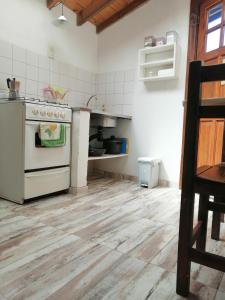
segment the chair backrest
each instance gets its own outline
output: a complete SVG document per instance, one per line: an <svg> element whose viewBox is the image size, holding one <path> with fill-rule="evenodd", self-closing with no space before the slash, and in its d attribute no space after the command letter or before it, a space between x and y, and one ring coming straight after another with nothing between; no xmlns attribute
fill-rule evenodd
<svg viewBox="0 0 225 300"><path fill-rule="evenodd" d="M199 130L200 118L225 118L225 99L223 103L216 101L213 105L210 101L210 105L207 104L207 100L202 102L201 95L201 91L202 83L204 82L221 81L225 80L225 64L216 65L210 66L203 66L201 61L194 61L190 63L188 87L188 94L186 114L185 140L184 147L183 165L182 192L185 196L186 193L189 194L190 190L194 190L193 186L194 184L194 179L197 169L198 142L199 138Z"/></svg>

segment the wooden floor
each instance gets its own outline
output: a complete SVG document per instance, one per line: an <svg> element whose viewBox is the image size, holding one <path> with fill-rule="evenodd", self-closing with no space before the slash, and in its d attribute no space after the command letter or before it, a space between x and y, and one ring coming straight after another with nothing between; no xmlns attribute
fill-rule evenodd
<svg viewBox="0 0 225 300"><path fill-rule="evenodd" d="M138 300L147 299L182 299L175 294L178 222L179 218L180 191L174 189L164 188L158 188L151 190L140 188L133 182L94 178L90 183L89 191L81 196L61 195L34 201L23 206L0 200L0 299L88 299L92 300L101 299L113 300L126 299ZM192 263L191 299L225 299L225 277L223 273L200 266ZM216 242L209 239L206 247L213 252L225 254L225 231L223 227L222 241Z"/></svg>

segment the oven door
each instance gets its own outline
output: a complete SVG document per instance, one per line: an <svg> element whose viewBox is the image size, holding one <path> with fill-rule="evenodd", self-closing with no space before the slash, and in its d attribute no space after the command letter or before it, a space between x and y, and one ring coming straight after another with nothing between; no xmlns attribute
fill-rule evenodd
<svg viewBox="0 0 225 300"><path fill-rule="evenodd" d="M37 147L35 143L35 136L39 131L40 125L40 121L26 121L25 132L25 170L35 170L47 168L65 166L70 164L70 156L71 134L71 124L64 123L66 130L65 129L66 137L65 135L66 140L65 145L61 147L48 148L46 147Z"/></svg>

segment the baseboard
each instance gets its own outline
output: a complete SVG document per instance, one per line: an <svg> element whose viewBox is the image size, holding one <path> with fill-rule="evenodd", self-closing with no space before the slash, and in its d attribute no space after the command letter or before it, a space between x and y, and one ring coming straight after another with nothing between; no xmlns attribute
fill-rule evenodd
<svg viewBox="0 0 225 300"><path fill-rule="evenodd" d="M118 180L127 180L131 181L138 182L138 177L136 176L119 173L116 173L108 171L106 171L99 169L93 169L93 173L96 174L102 175L103 177L107 177L112 178Z"/></svg>
<svg viewBox="0 0 225 300"><path fill-rule="evenodd" d="M159 181L159 186L164 187L179 188L179 183L172 182L167 180L161 179Z"/></svg>
<svg viewBox="0 0 225 300"><path fill-rule="evenodd" d="M84 186L86 187L70 187L69 189L69 193L74 195L81 194L87 192L88 188L88 186Z"/></svg>
<svg viewBox="0 0 225 300"><path fill-rule="evenodd" d="M99 169L93 169L93 173L96 174L98 174L104 177L115 178L113 179L122 180L129 180L138 183L138 177L136 176L119 173L109 172L111 171L106 171ZM159 182L159 186L164 187L166 187L179 188L179 184L177 183L162 179L160 179Z"/></svg>

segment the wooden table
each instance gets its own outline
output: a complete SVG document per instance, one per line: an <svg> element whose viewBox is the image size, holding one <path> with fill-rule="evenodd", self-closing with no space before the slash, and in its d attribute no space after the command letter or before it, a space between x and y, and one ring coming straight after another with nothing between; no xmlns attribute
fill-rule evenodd
<svg viewBox="0 0 225 300"><path fill-rule="evenodd" d="M205 166L198 168L197 173L197 177L215 182L224 183L225 183L225 165L224 163L213 166Z"/></svg>
<svg viewBox="0 0 225 300"><path fill-rule="evenodd" d="M200 167L197 171L197 177L208 181L208 184L212 184L219 183L225 184L225 164L223 163L213 166L206 166ZM219 212L213 212L212 226L212 230L211 235L212 239L219 240L220 238L220 226L221 222L224 222L224 214ZM217 203L224 203L225 201L225 193L223 198L222 196L219 197L214 197L214 202Z"/></svg>

